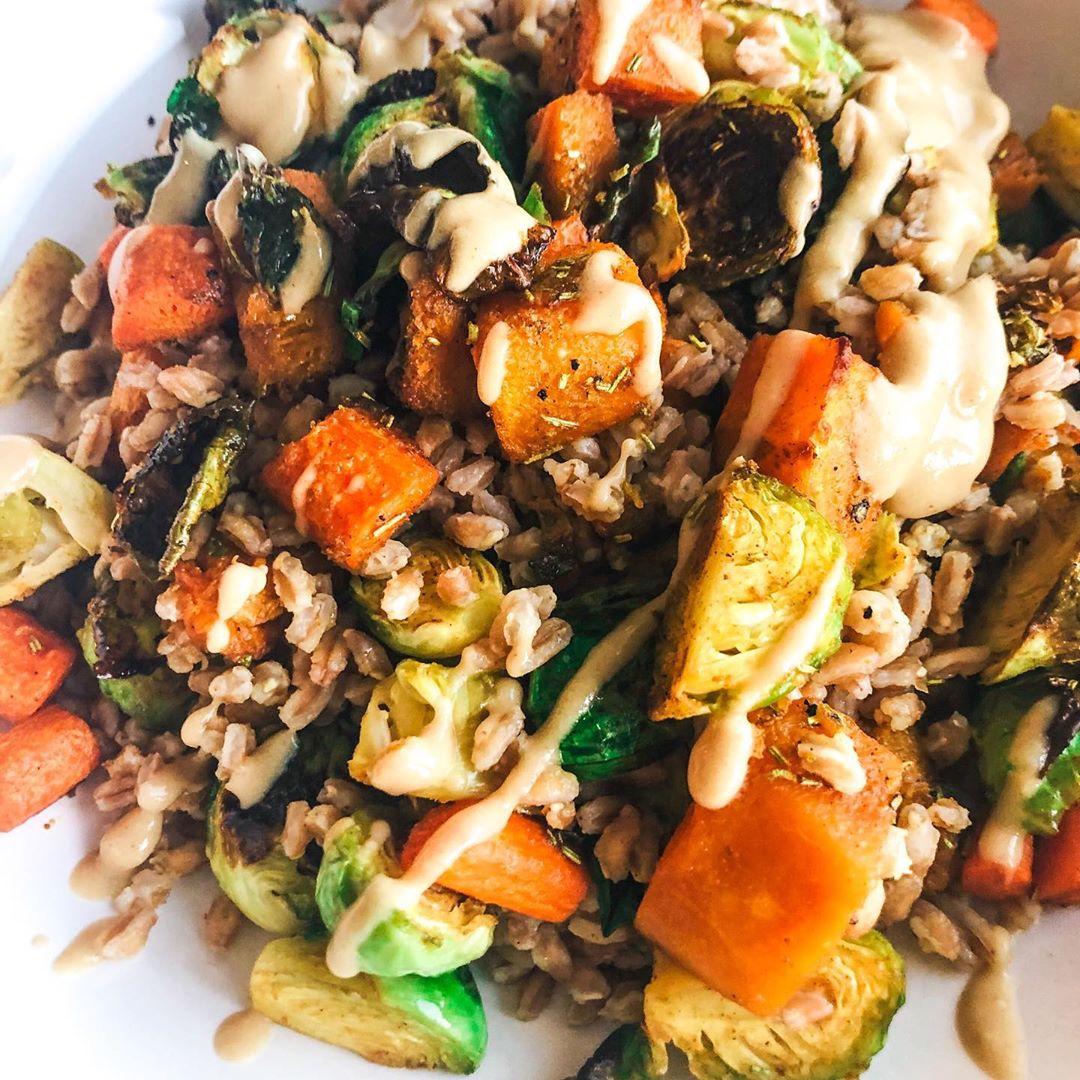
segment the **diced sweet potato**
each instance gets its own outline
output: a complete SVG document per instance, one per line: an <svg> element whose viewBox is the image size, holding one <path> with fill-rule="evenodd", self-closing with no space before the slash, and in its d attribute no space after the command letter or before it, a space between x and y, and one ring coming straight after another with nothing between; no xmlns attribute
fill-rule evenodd
<svg viewBox="0 0 1080 1080"><path fill-rule="evenodd" d="M127 234L132 231L130 227L116 224L99 250L97 258L100 266L107 274L112 257L120 243Z"/></svg>
<svg viewBox="0 0 1080 1080"><path fill-rule="evenodd" d="M129 426L138 422L150 410L147 398L150 364L160 368L168 366L167 358L161 350L155 347L147 347L126 353L122 356L110 396L107 412L111 422L113 438L118 439L122 431Z"/></svg>
<svg viewBox="0 0 1080 1080"><path fill-rule="evenodd" d="M261 393L271 387L295 387L310 379L329 375L341 365L344 357L344 333L340 319L340 299L332 296L316 296L294 315L285 314L264 287L249 280L238 278L233 282L240 336L248 367L254 375L257 391Z"/></svg>
<svg viewBox="0 0 1080 1080"><path fill-rule="evenodd" d="M579 0L572 16L556 40L545 49L540 71L541 88L553 98L577 88L608 95L622 108L638 114L658 113L678 104L698 100L708 90L708 78L702 66L702 13L700 0L651 0L620 41L611 41L611 34L618 34L617 19L605 27L600 0ZM620 49L609 74L603 70L603 57L609 43Z"/></svg>
<svg viewBox="0 0 1080 1080"><path fill-rule="evenodd" d="M357 573L365 558L407 524L408 516L421 506L438 482L438 472L410 439L361 409L342 407L317 424L304 437L283 447L262 472L263 483L279 504L295 513L298 529L315 540L331 560Z"/></svg>
<svg viewBox="0 0 1080 1080"><path fill-rule="evenodd" d="M337 214L338 208L325 181L319 174L305 170L291 169L283 169L282 176L290 185L298 190L310 200L319 214L328 221Z"/></svg>
<svg viewBox="0 0 1080 1080"><path fill-rule="evenodd" d="M551 222L555 233L539 260L537 269L542 270L560 259L573 255L575 251L587 245L589 241L588 231L579 215L575 214Z"/></svg>
<svg viewBox="0 0 1080 1080"><path fill-rule="evenodd" d="M219 587L225 571L234 560L225 556L210 559L203 567L192 561L181 561L175 567L173 575L180 617L191 640L200 650L207 651L211 630L219 620ZM212 650L236 664L263 657L271 646L273 637L271 623L284 613L284 609L274 590L268 572L265 586L257 593L248 597L235 615L224 621L228 631L225 647ZM266 560L254 560L250 565L263 566Z"/></svg>
<svg viewBox="0 0 1080 1080"><path fill-rule="evenodd" d="M112 328L114 345L123 352L166 341L197 337L223 324L233 313L233 303L209 229L183 225L142 225L126 234L114 252L109 269L109 287L114 309Z"/></svg>
<svg viewBox="0 0 1080 1080"><path fill-rule="evenodd" d="M995 422L993 442L990 455L984 468L979 477L979 481L991 483L999 478L1017 454L1024 453L1031 455L1037 455L1053 446L1053 434L1044 431L1032 430L1017 427L1004 418L1000 418Z"/></svg>
<svg viewBox="0 0 1080 1080"><path fill-rule="evenodd" d="M618 161L619 143L614 125L611 99L605 95L579 91L556 99L531 118L527 127L531 144L529 159L536 167L535 178L539 182L546 207L551 215L560 216L583 210L607 181Z"/></svg>
<svg viewBox="0 0 1080 1080"><path fill-rule="evenodd" d="M1044 179L1038 163L1019 134L1011 131L1001 143L990 163L993 182L993 191L997 199L998 212L1009 215L1018 213L1025 209Z"/></svg>
<svg viewBox="0 0 1080 1080"><path fill-rule="evenodd" d="M39 624L32 616L14 607L0 608L0 719L16 723L27 719L39 710L59 687L74 662L76 654L73 646Z"/></svg>
<svg viewBox="0 0 1080 1080"><path fill-rule="evenodd" d="M476 374L469 342L469 309L464 303L448 295L438 284L431 272L426 270L410 284L408 315L404 332L405 350L400 371L396 373L394 389L400 401L422 415L442 416L455 422L484 416L485 408L476 393Z"/></svg>
<svg viewBox="0 0 1080 1080"><path fill-rule="evenodd" d="M1018 866L1004 865L987 856L980 847L979 838L975 838L964 860L961 876L961 883L964 890L974 896L991 901L1004 901L1023 897L1031 891L1033 876L1034 839L1028 835L1023 838L1023 850Z"/></svg>
<svg viewBox="0 0 1080 1080"><path fill-rule="evenodd" d="M570 251L538 273L529 292L499 294L479 305L476 314L478 333L474 349L481 398L487 398L502 450L514 462L527 462L545 456L572 441L602 431L643 411L647 402L635 386L635 375L643 352L650 347L646 326L639 321L619 332L583 332L574 328L586 307L579 288L590 258L603 250L615 253L614 277L637 287L648 297L632 259L614 245L591 243Z"/></svg>
<svg viewBox="0 0 1080 1080"><path fill-rule="evenodd" d="M799 373L765 427L757 444L748 454L762 470L813 500L821 514L845 537L851 567L858 566L871 541L882 508L860 476L851 449L851 435L871 381L880 377L875 369L853 353L848 339L798 333L798 340L782 336L789 362L799 364ZM719 468L736 447L752 405L755 389L771 348L780 338L763 335L756 336L742 363L731 395L715 431L714 458Z"/></svg>
<svg viewBox="0 0 1080 1080"><path fill-rule="evenodd" d="M878 875L881 850L895 814L889 803L896 792L900 770L896 756L867 736L851 721L827 708L798 700L784 713L757 714L762 738L761 753L753 759L743 789L728 806L714 811L693 805L661 857L636 918L638 930L710 987L762 1016L776 1013L819 967L830 949L842 938L853 914L861 907ZM845 732L852 740L867 780L855 794L843 794L802 768L797 746L811 735L831 736Z"/></svg>

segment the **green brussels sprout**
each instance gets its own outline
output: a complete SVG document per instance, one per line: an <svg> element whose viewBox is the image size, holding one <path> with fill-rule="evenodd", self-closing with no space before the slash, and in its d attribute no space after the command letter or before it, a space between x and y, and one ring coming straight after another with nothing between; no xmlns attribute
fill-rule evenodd
<svg viewBox="0 0 1080 1080"><path fill-rule="evenodd" d="M425 95L385 103L377 107L358 120L347 137L340 157L340 176L347 180L359 160L375 140L386 133L397 123L405 120L435 123L445 121L445 114L431 96Z"/></svg>
<svg viewBox="0 0 1080 1080"><path fill-rule="evenodd" d="M785 58L793 64L797 74L797 81L777 88L814 119L828 119L818 111L830 102L834 110L840 99L840 94L831 95L823 90L823 84L833 76L840 91L846 91L863 70L855 56L833 37L819 19L812 15L801 15L764 4L707 0L705 7L710 14L715 13L720 18L706 18L703 30L703 50L706 69L713 80L744 78L735 58L735 49L754 24L767 17L782 23L787 39L783 51Z"/></svg>
<svg viewBox="0 0 1080 1080"><path fill-rule="evenodd" d="M820 200L822 176L817 141L807 117L781 93L743 83L718 83L703 100L673 111L666 122L660 150L691 244L685 273L705 288L721 288L781 266L803 250L807 225Z"/></svg>
<svg viewBox="0 0 1080 1080"><path fill-rule="evenodd" d="M358 946L357 959L361 972L390 977L409 975L435 976L452 971L482 956L491 947L496 921L479 902L438 888L428 889L412 909L396 911ZM375 875L400 876L402 869L393 851L389 826L362 810L335 825L326 836L315 891L319 911L327 929L332 932Z"/></svg>
<svg viewBox="0 0 1080 1080"><path fill-rule="evenodd" d="M391 675L377 685L361 719L359 738L348 769L354 779L394 795L407 794L446 802L486 794L493 786L490 775L477 769L472 762L474 734L492 702L498 681L491 673L468 674L439 664L402 660Z"/></svg>
<svg viewBox="0 0 1080 1080"><path fill-rule="evenodd" d="M845 557L844 541L810 501L778 481L746 466L735 468L723 488L706 492L688 514L688 526L696 535L686 563L676 575L661 627L651 708L653 718L676 718L706 714L750 684L763 657L804 614L830 579L835 581L833 598L817 642L774 687L767 689L754 708L764 707L790 691L839 647L843 619L853 582L846 565L838 578L833 570Z"/></svg>
<svg viewBox="0 0 1080 1080"><path fill-rule="evenodd" d="M44 448L29 436L0 435L0 607L24 598L47 581L89 557L96 556L108 535L113 503L109 491L65 458Z"/></svg>
<svg viewBox="0 0 1080 1080"><path fill-rule="evenodd" d="M297 11L297 6L294 0L204 0L203 13L212 34L228 21L249 16L261 9L288 11Z"/></svg>
<svg viewBox="0 0 1080 1080"><path fill-rule="evenodd" d="M370 1061L391 1067L444 1069L456 1073L471 1073L479 1066L487 1045L487 1022L476 985L467 968L429 979L416 976L381 978L363 974L345 980L332 975L324 965L324 942L295 937L274 939L263 948L252 970L249 989L253 1007L273 1021L313 1038L345 1048Z"/></svg>
<svg viewBox="0 0 1080 1080"><path fill-rule="evenodd" d="M124 587L129 583L117 583L108 578L100 583L98 592L88 603L86 620L76 634L85 660L98 679L101 692L144 729L153 732L176 730L187 715L195 699L184 676L170 670L156 650L162 627L148 602L141 602Z"/></svg>
<svg viewBox="0 0 1080 1080"><path fill-rule="evenodd" d="M155 190L167 175L173 163L172 155L161 155L139 160L124 166L108 165L106 175L96 183L95 188L102 196L115 202L114 213L118 223L129 226L137 225L146 214Z"/></svg>
<svg viewBox="0 0 1080 1080"><path fill-rule="evenodd" d="M595 1052L576 1074L575 1080L652 1080L660 1074L655 1071L651 1046L642 1028L637 1025L627 1024L618 1028L605 1038Z"/></svg>
<svg viewBox="0 0 1080 1080"><path fill-rule="evenodd" d="M1075 669L1057 669L1052 672L1034 672L983 690L971 715L975 745L977 749L980 773L992 800L1000 798L1008 774L1011 770L1010 754L1020 721L1038 703L1049 697L1056 699L1056 711L1047 729L1047 752L1037 785L1027 795L1023 804L1023 825L1026 831L1038 834L1051 834L1057 831L1065 811L1080 801L1080 673Z"/></svg>
<svg viewBox="0 0 1080 1080"><path fill-rule="evenodd" d="M814 985L835 1007L827 1018L794 1028L780 1017L761 1018L711 989L658 952L653 977L645 993L645 1031L653 1045L661 1074L666 1071L668 1042L687 1054L692 1074L702 1080L846 1080L863 1072L884 1044L891 1020L904 1001L905 979L903 960L883 936L873 931L857 941L841 941L816 975Z"/></svg>
<svg viewBox="0 0 1080 1080"><path fill-rule="evenodd" d="M411 545L409 568L423 572L424 581L418 608L404 619L390 619L382 612L381 603L386 582L368 578L354 578L351 585L352 594L359 606L366 625L383 644L404 655L425 660L447 659L460 655L464 648L485 636L490 630L503 598L503 584L498 570L481 554L466 551L450 541L439 539L423 539ZM442 601L437 590L437 579L442 572L462 567L469 568L476 597L463 607Z"/></svg>
<svg viewBox="0 0 1080 1080"><path fill-rule="evenodd" d="M1066 487L1046 498L1036 519L1034 534L1026 544L1015 549L1006 567L997 574L976 617L969 621L969 644L989 646L991 657L982 677L984 683L1004 682L1033 669L1080 661L1080 495Z"/></svg>
<svg viewBox="0 0 1080 1080"><path fill-rule="evenodd" d="M1028 145L1046 178L1044 184L1051 197L1073 222L1080 222L1080 110L1054 104L1042 127L1029 138Z"/></svg>
<svg viewBox="0 0 1080 1080"><path fill-rule="evenodd" d="M60 350L65 337L61 324L62 312L71 295L71 278L83 268L82 259L62 245L49 239L41 239L32 246L8 287L0 296L0 404L7 404L19 398L41 365Z"/></svg>
<svg viewBox="0 0 1080 1080"><path fill-rule="evenodd" d="M907 560L907 550L900 540L899 525L895 515L884 511L878 518L871 538L870 545L854 573L855 589L873 588L889 579L903 568Z"/></svg>
<svg viewBox="0 0 1080 1080"><path fill-rule="evenodd" d="M161 578L168 575L179 560L193 529L203 515L223 503L235 465L247 443L252 404L228 397L179 419L163 436L131 476L124 480L116 495L117 511L113 527L114 536L145 564L156 569Z"/></svg>
<svg viewBox="0 0 1080 1080"><path fill-rule="evenodd" d="M622 667L589 702L560 746L562 766L585 781L603 779L629 771L661 756L686 734L678 724L652 723L645 706L655 657L655 640L633 662ZM574 633L568 646L530 675L526 711L531 723L538 726L548 716L564 688L597 643L631 613L651 598L617 588L607 588L585 593L560 606L556 613L569 623Z"/></svg>

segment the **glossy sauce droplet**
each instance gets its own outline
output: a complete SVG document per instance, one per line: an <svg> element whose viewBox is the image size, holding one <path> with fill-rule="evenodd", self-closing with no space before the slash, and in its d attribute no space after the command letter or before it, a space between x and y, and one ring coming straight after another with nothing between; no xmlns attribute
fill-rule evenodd
<svg viewBox="0 0 1080 1080"><path fill-rule="evenodd" d="M993 1080L1023 1080L1028 1074L1023 1034L1013 982L1004 964L998 963L981 968L971 976L958 1002L956 1013L956 1028L969 1057Z"/></svg>

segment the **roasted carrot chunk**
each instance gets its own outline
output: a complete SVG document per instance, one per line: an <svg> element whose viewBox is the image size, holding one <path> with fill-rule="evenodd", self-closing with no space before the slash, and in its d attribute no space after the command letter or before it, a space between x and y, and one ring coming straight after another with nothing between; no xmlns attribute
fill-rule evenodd
<svg viewBox="0 0 1080 1080"><path fill-rule="evenodd" d="M400 400L411 409L423 415L441 416L454 421L462 421L484 416L485 408L476 393L476 374L469 342L469 309L463 302L450 296L440 287L431 273L426 270L410 284L408 318L404 333L405 351L401 368L396 374L394 389Z"/></svg>
<svg viewBox="0 0 1080 1080"><path fill-rule="evenodd" d="M663 319L656 302L642 284L636 267L628 255L612 245L594 243L571 249L540 272L527 292L499 294L477 306L478 334L474 349L480 398L488 402L501 447L510 460L522 463L540 458L574 440L600 432L645 410L646 399L637 387L636 374L643 363L658 361ZM638 289L637 321L623 328L608 320L609 331L578 330L585 313L595 312L583 288L591 261L598 256L609 264L612 278Z"/></svg>
<svg viewBox="0 0 1080 1080"><path fill-rule="evenodd" d="M598 0L579 0L572 16L556 40L545 49L540 71L541 89L554 98L575 88L608 95L622 108L639 114L660 112L677 104L696 101L708 90L708 78L702 66L702 12L699 0L652 0L619 39L620 21L604 14L605 5Z"/></svg>
<svg viewBox="0 0 1080 1080"><path fill-rule="evenodd" d="M988 857L981 851L977 839L964 859L961 876L961 884L968 893L979 898L996 901L1019 898L1028 894L1032 887L1033 871L1034 841L1030 835L1025 837L1023 854L1018 867L1005 866Z"/></svg>
<svg viewBox="0 0 1080 1080"><path fill-rule="evenodd" d="M0 832L10 831L53 803L86 777L98 764L100 757L99 747L89 727L83 720L60 708L47 707L0 736Z"/></svg>
<svg viewBox="0 0 1080 1080"><path fill-rule="evenodd" d="M1064 814L1056 835L1044 837L1039 837L1035 843L1034 864L1035 897L1042 902L1063 905L1080 905L1080 807L1073 807Z"/></svg>
<svg viewBox="0 0 1080 1080"><path fill-rule="evenodd" d="M757 714L763 747L752 761L743 789L728 806L714 811L693 805L661 857L635 920L640 932L712 988L761 1016L774 1015L811 976L844 934L852 916L864 902L879 872L880 852L895 814L889 803L899 786L900 766L895 756L863 733L853 722L827 708L799 701L783 713ZM802 767L798 747L808 738L839 735L850 737L867 780L860 791L845 795Z"/></svg>
<svg viewBox="0 0 1080 1080"><path fill-rule="evenodd" d="M17 724L35 714L57 690L74 662L76 654L73 646L42 626L31 615L12 607L0 608L0 718Z"/></svg>
<svg viewBox="0 0 1080 1080"><path fill-rule="evenodd" d="M996 19L976 0L912 0L908 7L912 9L932 12L952 19L962 24L986 53L991 54L996 51L999 39L999 29Z"/></svg>
<svg viewBox="0 0 1080 1080"><path fill-rule="evenodd" d="M556 845L547 829L535 819L514 813L497 838L468 849L439 880L438 884L479 900L547 922L560 922L570 917L583 901L588 889L588 875L579 862L572 860ZM440 826L468 803L459 802L439 807L429 812L413 829L402 852L402 865L408 869L424 844Z"/></svg>
<svg viewBox="0 0 1080 1080"><path fill-rule="evenodd" d="M882 509L859 474L851 450L850 438L870 384L878 375L875 369L853 353L849 340L791 331L777 337L760 335L753 340L741 366L729 400L716 427L714 447L716 464L722 465L737 446L745 421L751 410L758 381L773 347L783 348L784 363L798 366L798 376L791 380L784 397L765 426L755 447L747 451L761 471L776 478L813 500L821 514L845 537L850 566L858 566L869 545Z"/></svg>
<svg viewBox="0 0 1080 1080"><path fill-rule="evenodd" d="M1017 214L1025 208L1045 179L1037 161L1028 149L1023 139L1015 132L1010 132L1004 139L990 162L993 184L993 191L996 197L999 212L1006 215Z"/></svg>
<svg viewBox="0 0 1080 1080"><path fill-rule="evenodd" d="M313 538L331 560L356 573L366 557L407 524L408 516L420 507L438 482L438 472L411 440L360 408L342 407L317 424L304 437L285 446L261 473L264 485L283 507L294 512L299 530Z"/></svg>
<svg viewBox="0 0 1080 1080"><path fill-rule="evenodd" d="M618 161L619 141L614 127L612 101L605 95L578 91L552 101L529 120L528 129L531 144L530 161L536 164L536 175L548 212L560 216L582 211L606 182Z"/></svg>
<svg viewBox="0 0 1080 1080"><path fill-rule="evenodd" d="M123 352L170 340L193 338L217 327L233 314L233 305L210 230L184 225L143 225L127 233L112 255L108 282L114 307L112 329L114 345Z"/></svg>

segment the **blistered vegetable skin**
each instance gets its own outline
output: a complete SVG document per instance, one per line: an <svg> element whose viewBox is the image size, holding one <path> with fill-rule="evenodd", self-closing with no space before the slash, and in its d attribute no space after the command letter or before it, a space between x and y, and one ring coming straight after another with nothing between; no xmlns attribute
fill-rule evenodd
<svg viewBox="0 0 1080 1080"><path fill-rule="evenodd" d="M320 924L315 899L315 876L302 871L298 862L287 857L275 836L263 835L264 826L238 809L235 799L219 784L212 795L207 816L207 856L210 867L221 889L249 920L270 933L284 935L312 929Z"/></svg>
<svg viewBox="0 0 1080 1080"><path fill-rule="evenodd" d="M705 494L689 512L698 534L685 565L678 573L666 608L659 639L650 714L654 720L704 715L744 686L762 656L804 612L844 553L842 539L806 498L772 478L745 467L734 469L726 486ZM755 708L767 705L795 687L838 648L843 617L853 584L846 567L840 578L822 630L812 650L774 686L767 689Z"/></svg>
<svg viewBox="0 0 1080 1080"><path fill-rule="evenodd" d="M483 1006L473 978L466 969L433 978L406 976L392 979L361 975L346 980L335 977L324 967L325 942L294 937L277 939L267 944L254 965L249 983L253 1007L274 1021L313 1038L345 1048L374 1063L399 1068L439 1068L456 1073L471 1073L480 1065L487 1043L487 1027Z"/></svg>
<svg viewBox="0 0 1080 1080"><path fill-rule="evenodd" d="M645 1029L661 1062L666 1066L668 1043L687 1053L692 1074L702 1080L845 1080L860 1075L883 1046L892 1019L905 1000L904 962L885 937L873 932L856 941L841 941L830 953L813 978L835 1006L829 1017L796 1028L777 1017L760 1018L712 990L658 952L653 977L645 992Z"/></svg>
<svg viewBox="0 0 1080 1080"><path fill-rule="evenodd" d="M414 442L361 409L342 406L311 429L303 438L286 445L262 471L262 482L280 505L296 514L301 529L317 541L331 560L353 572L359 572L364 560L404 526L409 515L420 507L438 482L438 472L420 452Z"/></svg>
<svg viewBox="0 0 1080 1080"><path fill-rule="evenodd" d="M104 487L65 458L40 446L35 440L25 436L0 436L0 607L24 598L48 581L98 552L108 533L113 511L112 497Z"/></svg>
<svg viewBox="0 0 1080 1080"><path fill-rule="evenodd" d="M83 267L81 259L67 248L52 240L41 239L32 247L7 288L0 297L0 404L6 404L19 398L38 367L58 350L64 337L60 323L61 313L71 294L71 280Z"/></svg>
<svg viewBox="0 0 1080 1080"><path fill-rule="evenodd" d="M1080 111L1061 105L1054 105L1044 125L1029 139L1029 146L1046 177L1045 184L1047 191L1073 222L1080 223Z"/></svg>
<svg viewBox="0 0 1080 1080"><path fill-rule="evenodd" d="M718 85L704 100L675 111L665 123L661 152L692 245L685 274L706 288L721 288L784 264L802 249L805 235L790 223L782 202L782 185L790 168L821 172L815 134L805 115L777 92L735 83Z"/></svg>

